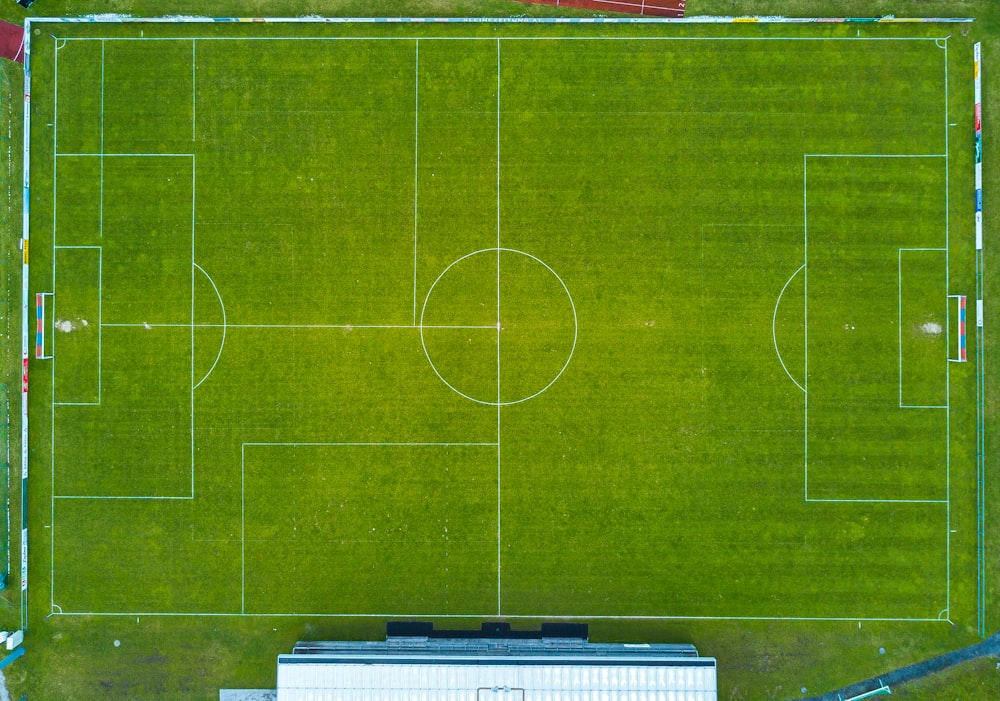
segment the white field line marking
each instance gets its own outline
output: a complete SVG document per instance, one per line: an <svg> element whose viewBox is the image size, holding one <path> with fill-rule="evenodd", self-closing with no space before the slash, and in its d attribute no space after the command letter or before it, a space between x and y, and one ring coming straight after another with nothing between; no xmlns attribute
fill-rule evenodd
<svg viewBox="0 0 1000 701"><path fill-rule="evenodd" d="M65 495L57 494L52 496L54 499L75 500L191 500L193 497L185 495L181 496L130 495Z"/></svg>
<svg viewBox="0 0 1000 701"><path fill-rule="evenodd" d="M53 615L64 616L142 617L173 617L218 618L228 617L239 618L279 618L288 617L311 618L443 618L451 619L466 618L476 618L487 619L493 617L492 613L478 613L444 614L433 612L355 613L278 613L212 612L175 612L153 611L114 612L94 611L53 611ZM869 619L850 618L850 621L860 620L865 621ZM906 620L925 620L923 619L902 619Z"/></svg>
<svg viewBox="0 0 1000 701"><path fill-rule="evenodd" d="M808 219L807 174L808 154L803 154L803 222L804 244L803 282L804 294L804 377L803 381L804 401L804 451L803 455L804 471L804 499L809 502L808 483L808 358Z"/></svg>
<svg viewBox="0 0 1000 701"><path fill-rule="evenodd" d="M195 235L196 189L196 158L191 155L191 262L190 294L191 298L190 319L190 414L191 490L191 498L194 499L195 489L195 401L194 397L195 345L195 272Z"/></svg>
<svg viewBox="0 0 1000 701"><path fill-rule="evenodd" d="M609 620L727 620L731 621L740 620L777 621L843 621L852 622L856 621L869 622L914 622L935 623L942 622L940 618L906 617L811 617L807 616L797 617L765 616L679 616L643 615L628 616L608 615L557 615L541 617L547 619L561 619L565 620L586 619ZM535 614L506 615L505 618L520 619L540 618Z"/></svg>
<svg viewBox="0 0 1000 701"><path fill-rule="evenodd" d="M182 157L193 158L195 154L191 153L105 153L99 152L95 153L91 152L73 152L69 153L56 153L55 157L76 157L80 158L85 157L105 158L118 157Z"/></svg>
<svg viewBox="0 0 1000 701"><path fill-rule="evenodd" d="M99 249L99 284L98 317L98 404L101 404L103 391L102 388L103 352L103 328L102 324L103 320L103 248Z"/></svg>
<svg viewBox="0 0 1000 701"><path fill-rule="evenodd" d="M212 277L199 265L195 263L196 268L207 278L216 294L219 302L222 314L222 337L217 355L212 365L208 371L192 389L196 389L212 374L220 359L224 349L227 331L225 306L220 293Z"/></svg>
<svg viewBox="0 0 1000 701"><path fill-rule="evenodd" d="M826 498L810 498L805 501L812 503L898 503L921 504L946 504L948 500L942 499L848 499Z"/></svg>
<svg viewBox="0 0 1000 701"><path fill-rule="evenodd" d="M50 571L50 611L54 606L54 601L55 525L55 461L56 449L55 434L56 412L55 394L56 378L56 340L54 330L54 321L56 317L56 298L54 293L52 305L52 351L50 391L50 410L51 414L50 425ZM57 245L57 186L58 178L57 171L58 159L56 155L58 151L58 57L61 46L58 39L55 43L54 57L53 92L53 162L52 195L52 246ZM53 292L56 292L57 278L56 253L53 249L52 258L52 280ZM21 450L27 450L27 446L22 446Z"/></svg>
<svg viewBox="0 0 1000 701"><path fill-rule="evenodd" d="M96 611L61 611L54 615L75 616L141 617L224 617L275 618L291 617L306 618L443 618L451 619L464 618L490 618L493 613L439 613L430 611L414 612L352 613L255 613L233 612L173 612L151 611L112 612ZM679 620L744 621L806 621L849 622L940 623L949 621L935 617L931 618L915 617L811 617L743 616L623 615L510 614L509 614L504 618L517 619L577 620L643 620L656 621Z"/></svg>
<svg viewBox="0 0 1000 701"><path fill-rule="evenodd" d="M100 124L100 150L102 155L100 158L100 184L99 207L99 238L103 238L103 214L104 192L104 158L103 154L105 150L105 43L102 39L101 44L101 101Z"/></svg>
<svg viewBox="0 0 1000 701"><path fill-rule="evenodd" d="M948 119L949 103L948 62L947 37L944 41L944 139L945 161L945 278L946 295L950 289L950 264L949 259L950 237L950 203L949 198L950 172L950 157ZM950 612L950 602L951 522L950 485L951 430L950 411L950 378L951 364L947 364L946 379L946 498L947 502L946 523L946 607ZM946 343L950 345L950 338L946 338ZM950 336L950 328L946 331ZM946 328L951 325L946 323Z"/></svg>
<svg viewBox="0 0 1000 701"><path fill-rule="evenodd" d="M902 359L902 271L901 267L902 251L901 249L897 251L898 267L897 275L898 285L898 318L897 322L898 334L899 377L899 399L898 404L901 409L903 406L903 382Z"/></svg>
<svg viewBox="0 0 1000 701"><path fill-rule="evenodd" d="M245 614L245 545L246 541L245 536L245 452L246 444L241 444L241 591L240 612Z"/></svg>
<svg viewBox="0 0 1000 701"><path fill-rule="evenodd" d="M307 442L244 442L241 446L260 447L496 447L496 442L465 442L455 441L433 442Z"/></svg>
<svg viewBox="0 0 1000 701"><path fill-rule="evenodd" d="M860 154L842 153L838 154L828 153L807 153L805 157L824 158L945 158L947 154Z"/></svg>
<svg viewBox="0 0 1000 701"><path fill-rule="evenodd" d="M412 323L415 327L417 321L416 317L417 311L417 256L418 234L418 183L419 161L419 39L415 39L414 101L414 174L413 207L413 300Z"/></svg>
<svg viewBox="0 0 1000 701"><path fill-rule="evenodd" d="M501 383L501 232L500 224L501 206L500 194L501 172L501 42L497 40L497 51L496 156L497 161L496 172L496 299L497 309L496 317L497 361L497 400L496 404L497 414L497 617L501 616L502 601L501 594L501 444L501 410L502 406Z"/></svg>
<svg viewBox="0 0 1000 701"><path fill-rule="evenodd" d="M677 40L746 40L750 39L757 40L786 40L790 41L801 40L819 40L821 39L803 38L794 38L784 39L779 37L767 38L723 38L701 37L685 37L681 38L673 37L651 37L647 39L654 40L672 39ZM781 619L783 618L773 618L755 619L758 620L908 620L906 621L933 620L931 619L857 619L853 618L835 619L794 618ZM604 39L625 39L627 38L615 37L559 37L566 39L579 39L583 40ZM866 40L893 40L897 41L908 40L927 40L929 39L911 38L866 38ZM111 155L146 155L153 156L176 155L189 155L187 154L108 154ZM506 40L526 40L532 38L512 37L507 37ZM466 37L441 37L441 39L459 39L466 40ZM686 618L684 617L652 617L657 619ZM612 618L620 618L627 619L635 617L609 617ZM383 37L372 37L372 39L386 39ZM364 37L354 37L350 39L361 39ZM108 40L120 40L118 39L109 37ZM266 38L269 39L280 39L280 37ZM301 37L296 37L292 39L306 39ZM726 619L731 619L731 617L722 617ZM234 38L220 38L223 39L236 39ZM598 616L595 618L608 618ZM629 39L642 39L640 38L630 38ZM131 39L120 39L122 40L133 40ZM88 154L92 156L98 154ZM133 614L123 614L127 616ZM181 616L186 614L177 614ZM464 614L454 616L458 617Z"/></svg>
<svg viewBox="0 0 1000 701"><path fill-rule="evenodd" d="M258 329L311 329L322 330L326 329L359 330L365 329L396 330L444 329L446 330L473 329L497 331L495 325L390 325L314 324L233 324L195 323L194 328ZM103 326L128 328L132 327L173 328L187 328L193 325L186 323L104 323Z"/></svg>
<svg viewBox="0 0 1000 701"><path fill-rule="evenodd" d="M776 319L780 303L783 295L792 280L806 267L804 262L790 277L783 286L777 298L772 319L772 338L775 350L782 367L792 382L802 391L806 391L802 385L798 383L789 371L781 355L776 338Z"/></svg>
<svg viewBox="0 0 1000 701"><path fill-rule="evenodd" d="M192 71L191 75L192 89L192 142L196 142L196 45L197 39L192 38L191 43L191 51Z"/></svg>
<svg viewBox="0 0 1000 701"><path fill-rule="evenodd" d="M459 36L420 36L421 40L448 41L621 41L783 41L794 42L803 41L896 42L923 41L935 42L939 40L932 37L729 37L669 36L524 36L494 37ZM390 37L378 36L304 37L300 36L238 37L201 36L195 38L199 41L311 41L317 42L336 41L352 42L359 41L412 41L415 37L409 36ZM64 37L60 41L188 41L190 37ZM636 17L623 20L627 23L636 23ZM645 18L644 23L659 23L651 18ZM42 18L35 18L35 22L43 21ZM147 23L152 20L144 19ZM610 22L605 18L604 23Z"/></svg>
<svg viewBox="0 0 1000 701"><path fill-rule="evenodd" d="M951 350L950 343L950 295L946 307L946 322L945 326L946 348L949 355ZM956 315L960 312L956 307ZM947 253L946 255L946 267L947 265ZM950 363L951 359L949 356L948 360ZM946 271L946 281L947 279L947 269ZM947 384L947 377L946 382Z"/></svg>

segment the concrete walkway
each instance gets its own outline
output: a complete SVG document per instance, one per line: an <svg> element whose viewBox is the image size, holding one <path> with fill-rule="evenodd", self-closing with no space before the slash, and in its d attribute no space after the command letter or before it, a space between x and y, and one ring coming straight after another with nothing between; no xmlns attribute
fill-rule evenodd
<svg viewBox="0 0 1000 701"><path fill-rule="evenodd" d="M1000 656L1000 633L997 633L977 644L955 650L927 660L891 671L880 676L855 683L819 696L805 698L794 701L843 701L877 689L884 684L892 688L902 684L928 676L944 669L966 661L989 655Z"/></svg>

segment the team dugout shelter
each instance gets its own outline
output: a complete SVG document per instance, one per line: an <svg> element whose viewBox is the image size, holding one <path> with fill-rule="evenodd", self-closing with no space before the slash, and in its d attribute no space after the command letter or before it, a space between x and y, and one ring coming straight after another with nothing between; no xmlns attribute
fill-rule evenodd
<svg viewBox="0 0 1000 701"><path fill-rule="evenodd" d="M277 667L277 701L359 701L371 699L437 701L717 701L716 659L700 656L693 644L590 643L586 624L543 624L540 631L513 631L507 623L484 623L479 631L435 631L432 624L394 622L387 625L387 639L380 642L299 642L291 654L279 655Z"/></svg>

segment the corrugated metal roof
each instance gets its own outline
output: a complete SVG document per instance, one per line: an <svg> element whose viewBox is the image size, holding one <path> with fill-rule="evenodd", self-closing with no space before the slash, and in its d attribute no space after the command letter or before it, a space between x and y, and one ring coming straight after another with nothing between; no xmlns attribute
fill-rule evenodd
<svg viewBox="0 0 1000 701"><path fill-rule="evenodd" d="M564 661L508 658L501 665L495 657L465 657L461 660L431 660L393 659L392 655L353 660L312 655L283 655L279 657L277 683L278 701L527 701L717 701L716 661L710 658L671 658L615 661L590 657L584 665L570 657Z"/></svg>

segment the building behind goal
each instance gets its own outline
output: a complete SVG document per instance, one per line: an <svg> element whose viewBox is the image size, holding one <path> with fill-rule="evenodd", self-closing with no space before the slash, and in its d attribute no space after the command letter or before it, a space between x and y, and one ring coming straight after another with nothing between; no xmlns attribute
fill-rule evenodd
<svg viewBox="0 0 1000 701"><path fill-rule="evenodd" d="M291 654L278 656L276 701L406 701L717 701L716 659L701 657L693 645L594 643L588 641L586 624L543 624L540 631L512 631L506 623L484 623L480 631L435 631L430 623L389 623L385 642L299 642Z"/></svg>

